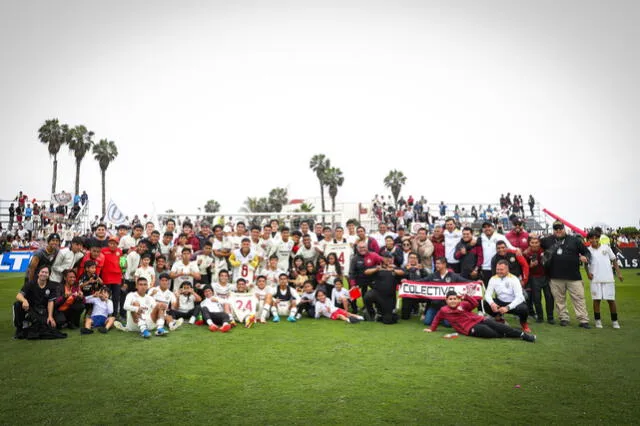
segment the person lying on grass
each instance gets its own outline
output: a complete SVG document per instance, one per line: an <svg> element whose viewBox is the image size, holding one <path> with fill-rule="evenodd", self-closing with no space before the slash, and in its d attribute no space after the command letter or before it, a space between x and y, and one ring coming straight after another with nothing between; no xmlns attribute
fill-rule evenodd
<svg viewBox="0 0 640 426"><path fill-rule="evenodd" d="M510 327L505 324L496 322L493 318L486 318L471 311L478 306L478 302L474 299L467 295L463 295L463 301L454 290L446 293L446 306L443 306L436 315L430 327L423 330L426 332L435 332L441 320L447 320L457 332L469 336L487 338L500 338L504 337L515 338L520 338L525 341L531 342L535 342L536 336Z"/></svg>
<svg viewBox="0 0 640 426"><path fill-rule="evenodd" d="M356 323L365 319L361 316L350 313L343 309L336 307L332 301L328 298L323 290L316 290L315 313L315 319L320 318L320 316L324 316L333 320L340 320L345 321L348 323Z"/></svg>

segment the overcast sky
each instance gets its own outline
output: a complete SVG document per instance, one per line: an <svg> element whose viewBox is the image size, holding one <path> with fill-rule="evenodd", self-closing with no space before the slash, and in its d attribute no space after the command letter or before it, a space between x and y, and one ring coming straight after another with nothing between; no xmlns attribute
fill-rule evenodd
<svg viewBox="0 0 640 426"><path fill-rule="evenodd" d="M3 1L0 10L0 90L2 198L12 197L21 189L31 196L48 197L52 168L46 147L37 140L38 127L53 116L70 125L84 124L100 138L116 141L120 154L107 171L107 199L112 198L126 214L151 212L152 208L194 211L211 197L219 201L224 211L236 211L247 196L264 196L274 186L288 187L290 198L317 197L319 184L308 166L312 154L325 153L344 172L345 182L338 195L338 202L367 201L384 190L381 182L391 168L401 169L409 179L403 193L437 202L496 202L501 192L532 194L545 206L581 227L600 220L612 224L638 224L640 200L638 163L640 114L640 1L549 1L207 1L100 1ZM100 175L97 163L89 156L82 165L81 184L99 209ZM58 190L73 191L74 159L64 147L59 155Z"/></svg>

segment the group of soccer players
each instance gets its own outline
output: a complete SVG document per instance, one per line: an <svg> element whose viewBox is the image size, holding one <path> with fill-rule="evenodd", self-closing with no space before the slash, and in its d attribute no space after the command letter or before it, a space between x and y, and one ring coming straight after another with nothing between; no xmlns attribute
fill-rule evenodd
<svg viewBox="0 0 640 426"><path fill-rule="evenodd" d="M535 253L524 261L518 244L532 241L528 236L517 241L494 233L489 222L480 236L474 237L471 229L457 230L454 220L447 220L445 228L435 227L431 236L423 227L414 235L389 231L383 222L371 235L351 221L346 224L347 229L317 225L313 231L306 220L294 231L274 220L262 227L247 227L240 221L233 228L201 222L197 234L190 223L183 224L181 232L176 232L176 222L170 219L166 222L162 239L152 223L119 228L118 235L107 236L104 225L98 225L95 234L83 244L90 248L85 255L82 250L83 241L74 239L70 247L57 252L55 234L51 235L44 253L36 254L36 264L17 300L17 336L26 337L19 327L28 327L29 297L36 297L49 326L79 327L80 312L86 312L80 333L91 334L95 328L105 334L110 328L139 333L142 337L163 336L185 324L206 325L210 331L227 332L239 323L250 329L255 323L280 322L281 317L295 323L305 315L311 318L325 317L350 323L362 322L355 299L373 287L376 299L364 297L367 319L374 320L396 313L395 284L402 278L416 280L458 282L483 279L488 286L485 303L487 313L502 325L504 313L520 316L521 330L465 317L463 326L455 327L459 312L476 307L478 302L468 301L471 308L458 308L462 299L451 293L445 302L428 304L422 319L433 331L441 320L466 334L482 337L519 337L532 342L526 316L533 314L542 322L543 312L533 301L526 305L523 288L528 280L529 266L535 266L539 258ZM419 304L404 301L403 319L419 313ZM386 270L391 278L387 300L380 296ZM49 274L61 270L63 282L50 283ZM553 300L546 299L547 311L553 313ZM358 294L347 291L349 287L362 290Z"/></svg>

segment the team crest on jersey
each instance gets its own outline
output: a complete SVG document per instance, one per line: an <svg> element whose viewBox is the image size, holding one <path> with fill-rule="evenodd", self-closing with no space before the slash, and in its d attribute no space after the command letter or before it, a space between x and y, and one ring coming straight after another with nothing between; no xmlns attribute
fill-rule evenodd
<svg viewBox="0 0 640 426"><path fill-rule="evenodd" d="M449 283L451 282L451 278L450 277L446 277L445 280L445 282Z"/></svg>
<svg viewBox="0 0 640 426"><path fill-rule="evenodd" d="M50 295L50 290L48 289L45 290L45 295L48 296Z"/></svg>
<svg viewBox="0 0 640 426"><path fill-rule="evenodd" d="M606 250L602 250L602 254L605 255L607 254L607 250L605 249Z"/></svg>
<svg viewBox="0 0 640 426"><path fill-rule="evenodd" d="M513 263L514 262L516 261L515 257L512 257L508 260Z"/></svg>

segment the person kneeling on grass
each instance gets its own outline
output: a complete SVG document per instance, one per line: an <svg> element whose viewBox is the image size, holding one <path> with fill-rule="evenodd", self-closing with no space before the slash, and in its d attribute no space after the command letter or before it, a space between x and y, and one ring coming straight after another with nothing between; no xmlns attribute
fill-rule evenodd
<svg viewBox="0 0 640 426"><path fill-rule="evenodd" d="M496 318L497 322L504 322L503 315L508 313L516 315L519 317L522 330L527 333L531 332L527 322L528 314L528 310L520 280L509 272L509 263L505 260L499 260L496 266L496 274L489 281L484 298L490 315ZM496 297L494 300L494 292Z"/></svg>
<svg viewBox="0 0 640 426"><path fill-rule="evenodd" d="M114 322L114 326L121 331L126 331L139 332L143 338L148 338L152 336L150 331L157 327L156 336L163 336L168 333L164 328L166 308L163 304L158 304L154 298L147 294L148 282L146 278L142 277L138 277L136 281L136 291L128 294L125 300L124 308L127 313L127 318L126 327L122 325L119 321Z"/></svg>
<svg viewBox="0 0 640 426"><path fill-rule="evenodd" d="M457 332L471 337L492 338L501 338L505 337L514 338L520 338L531 343L536 341L536 336L510 327L504 323L499 323L492 318L486 318L471 311L478 306L478 302L469 296L463 295L464 302L455 291L449 291L446 295L446 306L443 306L436 315L430 327L423 330L426 332L435 332L440 322L446 319Z"/></svg>
<svg viewBox="0 0 640 426"><path fill-rule="evenodd" d="M97 328L100 333L107 333L114 323L114 306L112 300L109 299L110 293L107 286L102 286L94 295L86 296L85 299L85 305L92 305L91 315L85 318L84 327L80 330L80 334L85 335L94 333L93 328Z"/></svg>
<svg viewBox="0 0 640 426"><path fill-rule="evenodd" d="M345 321L348 323L357 323L365 319L361 316L350 313L343 309L336 307L334 303L328 298L323 290L316 290L316 299L314 307L316 319L324 316L333 320L340 320Z"/></svg>
<svg viewBox="0 0 640 426"><path fill-rule="evenodd" d="M210 331L214 332L219 330L224 333L228 332L231 328L230 322L233 321L229 311L229 304L223 301L218 297L214 295L213 289L210 285L206 285L203 290L204 298L200 305L201 311L204 319L209 327Z"/></svg>

